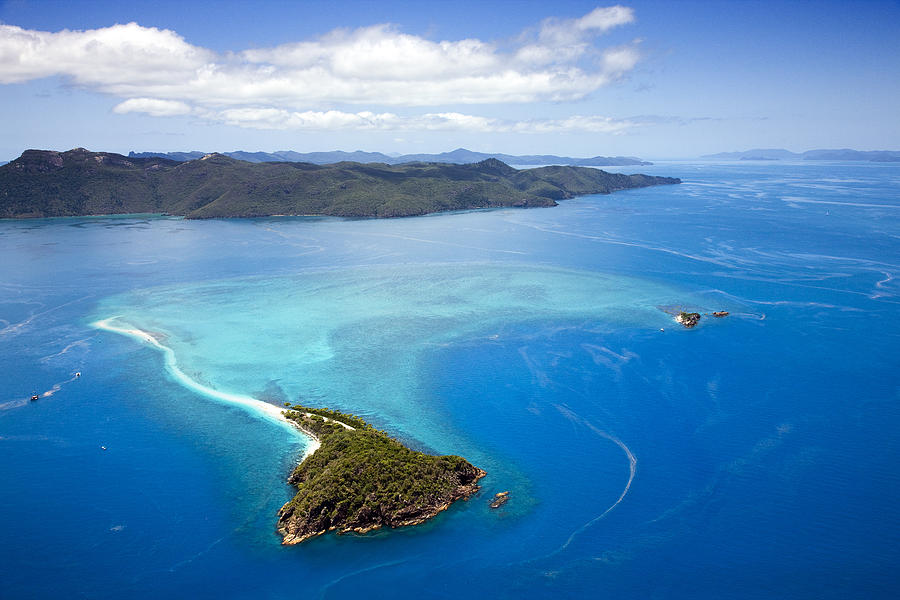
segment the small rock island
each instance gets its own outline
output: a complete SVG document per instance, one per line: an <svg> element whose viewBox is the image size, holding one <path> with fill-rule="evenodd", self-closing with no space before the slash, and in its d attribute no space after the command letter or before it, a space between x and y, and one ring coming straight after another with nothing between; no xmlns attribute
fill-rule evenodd
<svg viewBox="0 0 900 600"><path fill-rule="evenodd" d="M676 315L675 320L686 328L692 328L697 325L701 317L700 313L694 312L689 312L681 311Z"/></svg>
<svg viewBox="0 0 900 600"><path fill-rule="evenodd" d="M411 450L358 417L331 410L292 405L284 413L285 417L318 442L318 449L302 461L287 480L298 488L297 495L280 509L277 529L286 545L296 544L330 531L364 533L386 526L391 528L419 524L448 508L456 500L467 499L481 489L477 482L487 473L458 456L434 456Z"/></svg>

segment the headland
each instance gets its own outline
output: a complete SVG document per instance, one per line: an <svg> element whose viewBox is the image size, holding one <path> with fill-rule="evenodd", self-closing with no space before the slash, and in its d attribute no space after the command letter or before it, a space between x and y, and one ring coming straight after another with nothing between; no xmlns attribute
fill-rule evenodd
<svg viewBox="0 0 900 600"><path fill-rule="evenodd" d="M486 473L457 455L434 456L411 450L358 417L336 411L293 405L284 415L302 430L318 440L320 447L300 463L287 480L299 490L294 498L283 506L279 513L278 529L285 545L297 544L330 531L361 534L384 527L392 528L420 524L448 508L455 501L469 498L481 488L477 483Z"/></svg>
<svg viewBox="0 0 900 600"><path fill-rule="evenodd" d="M380 218L413 216L450 211L507 207L548 207L557 205L557 201L582 195L599 194L648 186L681 183L676 178L610 173L592 167L552 166L519 170L493 158L470 164L412 162L398 165L346 162L325 165L291 162L250 163L216 153L183 163L159 157L137 158L79 148L63 152L27 149L18 159L0 167L0 218L33 218L148 213L182 216L189 219L266 217L275 215Z"/></svg>

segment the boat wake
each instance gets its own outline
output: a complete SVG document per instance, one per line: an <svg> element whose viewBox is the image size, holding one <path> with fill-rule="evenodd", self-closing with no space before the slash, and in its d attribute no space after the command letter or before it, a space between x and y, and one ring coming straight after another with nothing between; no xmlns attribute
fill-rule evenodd
<svg viewBox="0 0 900 600"><path fill-rule="evenodd" d="M74 381L80 377L81 373L76 373L70 378L52 385L50 389L40 393L36 393L29 397L16 399L2 403L0 403L0 411L4 411L25 406L32 401L42 398L47 398L52 396L57 392L61 390L63 386Z"/></svg>
<svg viewBox="0 0 900 600"><path fill-rule="evenodd" d="M68 379L58 383L54 384L49 390L45 391L39 395L40 398L44 398L49 397L53 395L61 389L63 385L65 385L74 381L80 377L80 373L77 373Z"/></svg>
<svg viewBox="0 0 900 600"><path fill-rule="evenodd" d="M570 410L560 405L554 404L554 407L568 418L585 426L598 435L614 443L623 450L629 462L629 476L625 486L617 500L604 511L571 533L566 542L548 556L557 554L565 550L573 541L579 535L602 519L620 504L628 494L636 474L637 459L631 450L617 437L599 428L575 414Z"/></svg>
<svg viewBox="0 0 900 600"><path fill-rule="evenodd" d="M327 597L333 587L348 579L380 569L392 567L408 562L408 559L399 559L373 565L347 573L327 583L320 588L319 598L323 599Z"/></svg>
<svg viewBox="0 0 900 600"><path fill-rule="evenodd" d="M584 419L569 409L559 404L552 404L558 411L571 421L584 426L597 435L614 443L621 449L627 458L629 467L629 475L623 490L615 501L601 513L574 530L568 537L564 543L554 550L543 555L522 561L516 564L533 563L537 561L553 557L565 551L573 542L576 538L604 518L618 506L626 497L636 476L637 458L624 442L614 435L597 427L592 423Z"/></svg>

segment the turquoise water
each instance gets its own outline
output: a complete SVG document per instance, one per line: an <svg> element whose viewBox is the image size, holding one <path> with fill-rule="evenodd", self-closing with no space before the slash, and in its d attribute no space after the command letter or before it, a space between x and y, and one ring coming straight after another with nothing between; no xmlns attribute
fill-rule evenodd
<svg viewBox="0 0 900 600"><path fill-rule="evenodd" d="M183 596L242 598L443 597L464 593L501 598L621 597L894 597L900 528L893 506L897 494L898 356L900 284L900 168L887 164L666 164L646 168L654 174L681 176L685 184L569 200L552 209L479 211L397 220L274 219L196 222L148 216L0 222L0 480L4 481L0 596L97 598ZM296 547L282 548L274 531L275 512L293 493L283 480L307 448L307 439L273 420L265 409L289 401L354 411L419 450L461 454L488 471L482 494L420 527L357 536L325 536ZM686 331L668 313L680 309L731 312ZM115 328L148 331L156 343L96 327L104 319ZM489 496L510 489L511 501L500 511L487 508Z"/></svg>

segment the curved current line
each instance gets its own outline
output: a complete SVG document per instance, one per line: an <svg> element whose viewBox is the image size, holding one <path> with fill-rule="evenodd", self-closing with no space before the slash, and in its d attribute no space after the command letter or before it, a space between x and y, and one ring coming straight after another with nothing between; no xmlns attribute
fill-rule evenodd
<svg viewBox="0 0 900 600"><path fill-rule="evenodd" d="M554 404L555 408L571 420L581 423L598 435L613 442L622 449L629 461L629 477L625 486L618 499L601 514L587 522L572 533L563 545L547 556L551 556L563 551L570 545L575 538L598 521L602 519L622 502L628 493L636 475L637 459L631 450L617 437L597 427L591 423L583 419L565 407Z"/></svg>
<svg viewBox="0 0 900 600"><path fill-rule="evenodd" d="M6 321L7 325L0 329L0 337L11 333L15 333L29 325L36 318L47 314L62 308L92 297L90 294L50 308L37 313L32 314L24 320L14 324L10 324Z"/></svg>
<svg viewBox="0 0 900 600"><path fill-rule="evenodd" d="M515 564L531 563L535 561L552 557L566 550L576 537L605 517L625 499L636 476L637 459L633 452L617 437L597 427L579 416L564 406L553 404L556 409L566 417L574 422L585 426L598 435L616 444L626 455L629 465L629 477L619 497L605 510L600 514L573 531L562 545L549 553L533 558L520 561Z"/></svg>
<svg viewBox="0 0 900 600"><path fill-rule="evenodd" d="M331 581L324 584L320 589L319 599L325 599L330 589L331 588L336 585L347 579L352 578L365 573L384 568L395 566L406 562L410 559L399 559L370 566L347 573Z"/></svg>

